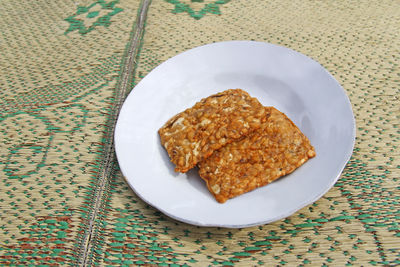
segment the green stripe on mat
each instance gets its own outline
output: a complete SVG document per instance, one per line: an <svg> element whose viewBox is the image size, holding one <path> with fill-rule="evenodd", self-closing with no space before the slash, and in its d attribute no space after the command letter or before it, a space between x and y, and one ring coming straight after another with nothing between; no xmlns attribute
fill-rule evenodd
<svg viewBox="0 0 400 267"><path fill-rule="evenodd" d="M85 226L84 235L80 244L80 252L79 263L85 266L93 264L93 252L95 252L98 246L99 239L101 239L102 220L99 216L105 207L106 195L109 189L109 178L115 171L115 167L116 161L113 140L116 121L120 110L128 92L132 87L135 70L135 60L138 54L144 32L145 21L147 13L151 0L142 0L137 14L137 18L130 36L122 61L122 65L121 73L115 91L115 101L108 121L104 138L106 144L101 148L102 152L101 156L102 160L99 167L98 165L95 179L97 182L94 195L94 201L88 212L88 225Z"/></svg>

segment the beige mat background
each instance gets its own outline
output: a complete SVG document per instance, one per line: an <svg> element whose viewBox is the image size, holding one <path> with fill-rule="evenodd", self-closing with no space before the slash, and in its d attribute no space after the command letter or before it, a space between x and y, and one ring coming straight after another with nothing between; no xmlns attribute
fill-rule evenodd
<svg viewBox="0 0 400 267"><path fill-rule="evenodd" d="M56 264L144 265L148 264L193 266L218 265L252 266L257 265L307 265L311 266L376 265L400 265L399 236L399 146L400 36L400 1L325 1L187 0L153 0L147 9L146 1L32 1L5 1L0 8L0 99L2 112L0 118L2 138L0 144L0 264ZM200 228L174 221L144 203L130 190L112 158L112 129L119 100L124 98L121 90L128 56L136 58L131 85L137 84L149 71L168 58L193 47L212 42L243 39L269 42L291 48L315 59L331 72L345 89L351 101L357 124L357 138L353 156L336 185L321 199L286 219L267 225L243 229ZM135 22L139 13L146 8L147 14L137 56L128 49L139 26Z"/></svg>
<svg viewBox="0 0 400 267"><path fill-rule="evenodd" d="M0 201L0 264L38 265L43 264L55 265L76 264L83 261L88 240L101 164L104 158L105 133L109 127L110 112L115 100L117 80L120 75L122 57L130 37L139 7L140 1L109 1L73 0L47 1L17 1L5 0L0 3Z"/></svg>

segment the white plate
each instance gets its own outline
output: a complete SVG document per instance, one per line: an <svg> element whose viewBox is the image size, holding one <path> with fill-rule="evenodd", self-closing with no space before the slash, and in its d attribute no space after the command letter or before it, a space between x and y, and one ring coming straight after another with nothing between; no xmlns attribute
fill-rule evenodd
<svg viewBox="0 0 400 267"><path fill-rule="evenodd" d="M264 224L287 217L303 207L316 201L334 185L351 155L355 139L355 124L350 102L343 89L333 77L317 62L299 53L287 48L266 43L247 41L230 41L211 44L192 49L167 60L152 71L135 87L126 100L122 108L117 122L115 134L115 145L117 157L123 174L136 194L146 202L172 218L195 225L237 228ZM185 174L175 173L173 164L169 160L167 153L161 145L157 131L170 117L193 105L202 98L230 88L242 88L255 97L265 106L273 106L286 114L307 136L316 150L317 156L309 161L293 173L278 180L269 185L230 200L223 204L219 204L208 191L205 184L194 169Z"/></svg>

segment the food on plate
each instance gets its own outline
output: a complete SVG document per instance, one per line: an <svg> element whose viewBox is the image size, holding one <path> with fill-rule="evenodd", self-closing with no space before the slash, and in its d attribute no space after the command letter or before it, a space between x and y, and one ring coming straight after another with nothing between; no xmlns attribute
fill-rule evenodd
<svg viewBox="0 0 400 267"><path fill-rule="evenodd" d="M263 107L256 98L252 98L249 94L240 89L230 89L203 99L190 108L176 115L167 121L159 130L161 143L165 148L172 162L176 165L175 170L184 173L198 164L200 177L205 181L209 190L218 202L223 203L230 199L270 183L277 179L294 171L308 160L316 155L315 151L309 140L287 116L273 107Z"/></svg>
<svg viewBox="0 0 400 267"><path fill-rule="evenodd" d="M265 112L264 115L266 120L259 129L243 137L236 141L226 145L216 151L209 157L198 164L200 177L205 180L208 188L218 202L223 203L229 199L250 191L270 183L275 180L294 171L297 168L316 155L313 147L308 139L287 116L276 109L272 107L264 107Z"/></svg>
<svg viewBox="0 0 400 267"><path fill-rule="evenodd" d="M211 156L214 151L232 142L247 135L261 127L266 118L264 108L257 99L252 97L246 92L240 89L231 89L215 94L201 100L191 107L169 119L158 131L162 144L165 148L171 160L176 166L175 171L184 173L195 166L199 162L204 160Z"/></svg>

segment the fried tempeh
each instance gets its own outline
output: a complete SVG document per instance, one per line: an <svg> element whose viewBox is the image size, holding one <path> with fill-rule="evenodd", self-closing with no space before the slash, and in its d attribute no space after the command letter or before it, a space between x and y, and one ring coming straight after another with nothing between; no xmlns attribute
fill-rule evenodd
<svg viewBox="0 0 400 267"><path fill-rule="evenodd" d="M186 172L193 167L199 162L207 158L216 150L227 144L248 134L261 127L262 122L266 120L265 113L265 109L256 98L252 98L248 93L240 89L230 89L205 98L198 102L192 107L176 115L167 121L158 131L163 145L167 151L171 160L176 166L175 171Z"/></svg>
<svg viewBox="0 0 400 267"><path fill-rule="evenodd" d="M206 182L208 188L218 202L223 203L229 199L235 197L272 182L282 176L289 174L308 160L316 155L314 149L307 138L287 116L279 111L272 107L265 107L267 120L263 124L261 128L236 142L231 143L214 152L212 156L199 163L199 174Z"/></svg>

